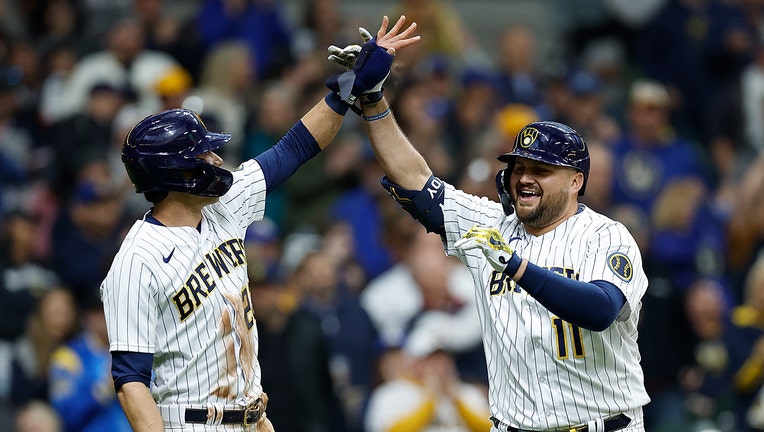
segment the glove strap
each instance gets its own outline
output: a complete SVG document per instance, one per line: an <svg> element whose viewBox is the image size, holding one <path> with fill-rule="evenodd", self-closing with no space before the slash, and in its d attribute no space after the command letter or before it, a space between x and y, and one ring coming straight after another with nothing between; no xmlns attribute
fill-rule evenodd
<svg viewBox="0 0 764 432"><path fill-rule="evenodd" d="M344 116L350 107L351 106L343 101L337 93L333 92L329 92L324 99L328 106L338 114Z"/></svg>
<svg viewBox="0 0 764 432"><path fill-rule="evenodd" d="M383 97L382 91L375 91L377 92L364 93L360 96L359 100L361 105L368 105L376 103L380 101Z"/></svg>

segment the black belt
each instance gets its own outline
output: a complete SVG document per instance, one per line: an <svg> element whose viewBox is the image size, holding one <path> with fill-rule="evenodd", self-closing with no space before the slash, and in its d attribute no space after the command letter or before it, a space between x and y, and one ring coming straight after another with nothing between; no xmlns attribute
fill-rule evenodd
<svg viewBox="0 0 764 432"><path fill-rule="evenodd" d="M228 410L224 410L222 414L222 420L220 424L234 424L253 425L257 423L264 413L264 404L261 398L243 409ZM207 424L210 413L209 409L201 409L185 408L185 423Z"/></svg>
<svg viewBox="0 0 764 432"><path fill-rule="evenodd" d="M603 420L605 432L609 432L621 430L630 424L631 420L629 417L622 413L607 418ZM502 431L513 432L537 432L532 430L521 429L510 426L503 425L499 420L492 416L489 418L493 423L495 428ZM552 431L578 432L588 432L590 428L585 424L580 425L556 428L552 429Z"/></svg>

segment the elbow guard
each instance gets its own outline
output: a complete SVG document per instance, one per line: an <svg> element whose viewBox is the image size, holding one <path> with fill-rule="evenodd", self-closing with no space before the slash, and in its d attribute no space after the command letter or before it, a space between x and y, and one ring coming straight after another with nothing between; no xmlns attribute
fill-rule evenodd
<svg viewBox="0 0 764 432"><path fill-rule="evenodd" d="M422 190L417 191L404 189L393 183L385 175L381 180L381 184L400 205L407 212L424 226L428 232L433 232L443 236L445 235L443 210L442 208L444 201L444 182L435 176L430 177Z"/></svg>

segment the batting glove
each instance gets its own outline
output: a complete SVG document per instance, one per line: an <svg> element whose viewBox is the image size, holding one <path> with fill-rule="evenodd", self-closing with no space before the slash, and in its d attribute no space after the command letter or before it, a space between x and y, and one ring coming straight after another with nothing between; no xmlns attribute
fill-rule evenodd
<svg viewBox="0 0 764 432"><path fill-rule="evenodd" d="M498 272L506 273L510 276L514 276L519 268L522 260L509 246L505 241L499 231L495 228L474 226L455 243L454 247L460 251L465 252L469 250L478 249L482 252L491 266Z"/></svg>
<svg viewBox="0 0 764 432"><path fill-rule="evenodd" d="M342 67L347 70L352 69L353 66L362 48L360 45L352 44L344 48L340 48L331 44L328 48L329 53L328 60ZM369 42L373 37L369 31L361 27L359 31L364 43Z"/></svg>
<svg viewBox="0 0 764 432"><path fill-rule="evenodd" d="M353 44L343 48L331 45L328 48L330 55L326 58L330 61L342 67L346 70L351 70L362 48L360 45Z"/></svg>
<svg viewBox="0 0 764 432"><path fill-rule="evenodd" d="M374 37L367 39L370 34L364 29L360 27L359 32L366 41L356 55L356 50L352 45L343 49L331 46L329 60L346 67L352 65L352 68L341 74L333 76L326 80L326 85L329 89L338 94L341 100L349 105L353 105L360 95L380 94L383 85L390 72L393 60L393 56L384 48L377 45ZM368 101L368 97L363 98Z"/></svg>

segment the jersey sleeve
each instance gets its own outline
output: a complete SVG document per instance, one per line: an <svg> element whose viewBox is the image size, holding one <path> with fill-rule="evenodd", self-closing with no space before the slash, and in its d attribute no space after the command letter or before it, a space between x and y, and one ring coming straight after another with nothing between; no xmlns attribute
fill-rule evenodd
<svg viewBox="0 0 764 432"><path fill-rule="evenodd" d="M259 164L254 160L248 160L232 171L234 177L234 181L230 189L221 199L221 203L227 207L233 215L237 217L241 224L241 228L245 229L253 222L262 219L265 211L266 197L266 185L263 173Z"/></svg>
<svg viewBox="0 0 764 432"><path fill-rule="evenodd" d="M501 205L484 197L475 196L456 189L446 182L444 197L444 209L443 207L445 233L444 246L447 254L456 256L458 252L453 248L453 244L465 233L475 225L488 226L497 226L505 217Z"/></svg>
<svg viewBox="0 0 764 432"><path fill-rule="evenodd" d="M587 243L580 279L585 282L597 280L604 280L612 283L622 291L633 311L647 289L647 279L642 267L642 260L640 251L633 237L623 225L617 222L612 222L597 229Z"/></svg>
<svg viewBox="0 0 764 432"><path fill-rule="evenodd" d="M115 259L101 286L101 292L110 344L109 351L126 351L148 353L154 353L156 342L157 316L157 289L155 281L149 268L136 253L120 254Z"/></svg>

